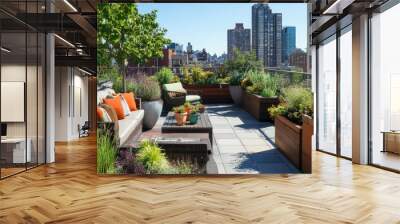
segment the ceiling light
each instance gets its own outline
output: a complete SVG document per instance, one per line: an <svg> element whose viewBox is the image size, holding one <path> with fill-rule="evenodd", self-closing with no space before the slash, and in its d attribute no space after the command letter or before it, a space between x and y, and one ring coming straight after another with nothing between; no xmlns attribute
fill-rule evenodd
<svg viewBox="0 0 400 224"><path fill-rule="evenodd" d="M84 73L90 76L92 75L92 74L85 70L78 67L78 71L79 70Z"/></svg>
<svg viewBox="0 0 400 224"><path fill-rule="evenodd" d="M74 45L70 42L60 36L56 34L53 35L58 38L58 39L62 41L69 46L73 48L75 48L75 45Z"/></svg>
<svg viewBox="0 0 400 224"><path fill-rule="evenodd" d="M7 53L10 53L12 51L6 48L2 47L0 48L2 52L3 51Z"/></svg>
<svg viewBox="0 0 400 224"><path fill-rule="evenodd" d="M74 12L78 12L78 10L67 0L63 0L65 4L69 6Z"/></svg>

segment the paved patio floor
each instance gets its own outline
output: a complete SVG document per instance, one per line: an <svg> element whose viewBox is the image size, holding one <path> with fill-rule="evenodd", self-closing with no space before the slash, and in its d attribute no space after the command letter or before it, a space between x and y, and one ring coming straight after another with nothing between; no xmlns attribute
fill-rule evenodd
<svg viewBox="0 0 400 224"><path fill-rule="evenodd" d="M246 112L240 108L232 105L208 105L207 110L213 127L215 146L213 150L211 163L215 162L219 174L247 174L270 173L297 173L299 172L276 148L274 144L274 127L271 123L265 122L259 122Z"/></svg>
<svg viewBox="0 0 400 224"><path fill-rule="evenodd" d="M207 110L211 122L213 126L214 140L213 151L207 164L207 174L249 174L272 173L297 173L299 172L276 148L274 144L274 127L271 123L265 122L259 122L246 112L240 108L232 105L207 105ZM144 137L150 137L156 133L160 133L165 117L161 117L158 121L155 127L151 130L143 133Z"/></svg>

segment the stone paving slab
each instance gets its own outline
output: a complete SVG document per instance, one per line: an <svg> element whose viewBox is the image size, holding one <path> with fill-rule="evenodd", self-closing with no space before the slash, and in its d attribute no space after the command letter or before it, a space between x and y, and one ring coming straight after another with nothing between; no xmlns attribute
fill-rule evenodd
<svg viewBox="0 0 400 224"><path fill-rule="evenodd" d="M228 146L218 146L219 151L221 154L228 153L248 153L247 149L244 146L240 145L230 145Z"/></svg>
<svg viewBox="0 0 400 224"><path fill-rule="evenodd" d="M239 108L232 105L208 105L207 108L213 128L215 143L212 156L217 164L218 169L218 173L225 174L248 174L269 173L273 174L280 173L298 173L299 171L275 148L274 143L275 134L274 127L271 123L265 122L259 122L252 117L246 112Z"/></svg>

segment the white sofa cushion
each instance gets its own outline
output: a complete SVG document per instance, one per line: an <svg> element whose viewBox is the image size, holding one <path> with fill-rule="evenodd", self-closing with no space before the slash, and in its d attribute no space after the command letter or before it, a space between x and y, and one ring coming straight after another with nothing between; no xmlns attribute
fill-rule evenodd
<svg viewBox="0 0 400 224"><path fill-rule="evenodd" d="M135 111L132 111L128 116L121 120L119 120L119 132L120 146L124 145L129 139L130 136L137 127L142 122L144 114L144 110L139 110Z"/></svg>
<svg viewBox="0 0 400 224"><path fill-rule="evenodd" d="M97 92L97 104L99 104L103 103L103 101L107 96L111 96L116 93L115 92L113 89L104 89Z"/></svg>
<svg viewBox="0 0 400 224"><path fill-rule="evenodd" d="M185 100L186 101L193 102L202 100L201 99L201 97L197 95L186 95Z"/></svg>

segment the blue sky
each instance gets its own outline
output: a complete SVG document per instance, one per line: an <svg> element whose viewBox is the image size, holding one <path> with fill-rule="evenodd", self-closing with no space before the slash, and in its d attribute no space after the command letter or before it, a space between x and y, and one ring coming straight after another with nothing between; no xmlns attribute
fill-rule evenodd
<svg viewBox="0 0 400 224"><path fill-rule="evenodd" d="M168 3L139 3L138 8L140 13L146 13L155 10L159 11L157 19L160 25L168 30L167 35L172 41L186 46L189 41L193 46L194 50L200 50L204 48L212 54L216 53L219 55L227 51L227 29L233 29L236 23L244 23L245 28L251 28L251 7L254 3L176 3L172 4ZM296 44L298 48L306 49L307 40L307 8L306 4L296 3L298 4L281 4L275 3L269 5L274 13L278 12L282 13L283 26L296 26Z"/></svg>

